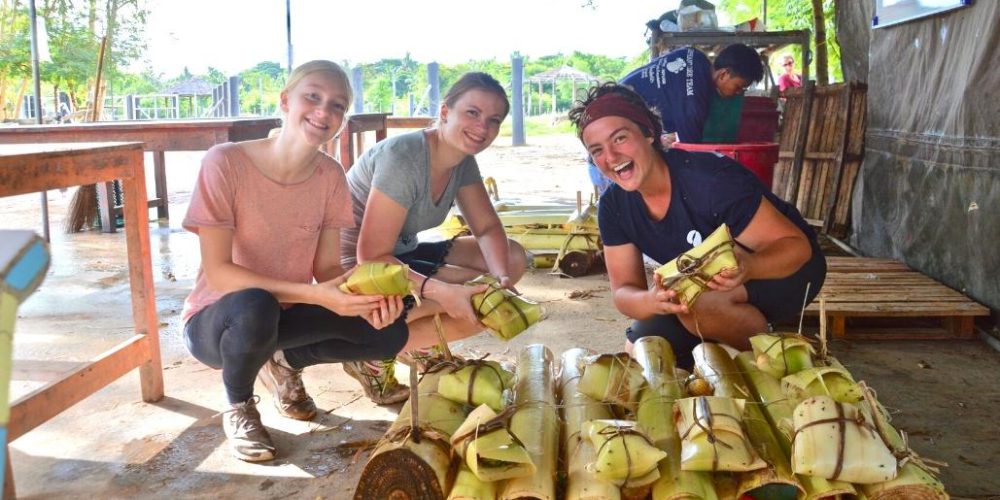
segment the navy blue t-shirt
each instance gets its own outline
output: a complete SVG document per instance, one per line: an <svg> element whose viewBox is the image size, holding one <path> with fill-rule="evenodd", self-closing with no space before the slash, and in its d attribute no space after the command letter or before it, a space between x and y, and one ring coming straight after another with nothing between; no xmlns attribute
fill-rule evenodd
<svg viewBox="0 0 1000 500"><path fill-rule="evenodd" d="M648 105L656 109L660 115L665 133L676 132L680 141L687 143L698 143L702 141L704 127L708 115L712 97L716 92L712 76L713 72L712 64L702 52L692 48L682 48L670 52L633 71L624 77L620 83L631 88L641 95Z"/></svg>
<svg viewBox="0 0 1000 500"><path fill-rule="evenodd" d="M720 225L725 222L736 239L748 226L764 197L811 239L815 241L815 234L795 207L774 195L752 172L730 158L715 153L689 152L671 148L664 156L669 168L672 189L670 203L666 216L657 222L649 217L641 194L624 190L616 184L607 189L600 199L598 219L603 245L610 246L632 243L643 253L661 264L669 261L698 244Z"/></svg>

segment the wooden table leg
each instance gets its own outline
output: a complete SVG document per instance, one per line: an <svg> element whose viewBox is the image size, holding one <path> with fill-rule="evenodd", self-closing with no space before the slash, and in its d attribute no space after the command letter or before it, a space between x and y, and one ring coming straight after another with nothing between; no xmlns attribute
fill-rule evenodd
<svg viewBox="0 0 1000 500"><path fill-rule="evenodd" d="M101 231L105 233L112 233L116 232L114 189L112 182L96 183L98 206L101 224Z"/></svg>
<svg viewBox="0 0 1000 500"><path fill-rule="evenodd" d="M161 400L164 394L161 357L158 333L158 324L151 266L151 252L149 238L147 194L143 166L143 156L141 151L134 155L135 166L133 178L123 179L125 227L130 277L132 310L136 333L147 336L148 340L149 360L139 367L142 399L147 402L153 402Z"/></svg>
<svg viewBox="0 0 1000 500"><path fill-rule="evenodd" d="M154 167L155 193L158 201L157 208L157 215L158 219L169 220L168 201L168 196L167 183L165 169L165 151L153 151Z"/></svg>
<svg viewBox="0 0 1000 500"><path fill-rule="evenodd" d="M6 444L6 438L3 441L4 452L6 452L6 458L4 466L4 472L2 477L3 481L3 494L0 498L5 499L12 499L16 498L16 494L13 474L9 456L9 448Z"/></svg>

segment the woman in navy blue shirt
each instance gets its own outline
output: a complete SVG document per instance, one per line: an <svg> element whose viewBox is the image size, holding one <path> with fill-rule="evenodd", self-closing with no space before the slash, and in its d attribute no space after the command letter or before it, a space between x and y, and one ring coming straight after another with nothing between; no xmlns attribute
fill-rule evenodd
<svg viewBox="0 0 1000 500"><path fill-rule="evenodd" d="M609 83L596 87L569 113L584 145L601 172L614 182L599 201L599 223L615 304L619 311L636 320L626 332L629 342L648 335L660 335L672 343L680 367L691 367L690 350L701 340L691 332L698 331L706 340L719 341L742 350L749 349L748 337L770 330L772 323L795 317L805 300L813 300L825 279L826 265L814 233L796 209L770 192L750 171L729 158L713 153L695 153L672 149L665 152L657 139L661 134L660 120L634 91L619 84ZM728 225L737 245L738 268L716 275L693 307L680 302L673 291L647 285L643 254L663 264L697 245L723 222Z"/></svg>

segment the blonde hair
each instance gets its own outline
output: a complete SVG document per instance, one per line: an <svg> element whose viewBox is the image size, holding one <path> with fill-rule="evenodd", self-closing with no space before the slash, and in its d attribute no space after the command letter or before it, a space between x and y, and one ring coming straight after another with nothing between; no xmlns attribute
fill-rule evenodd
<svg viewBox="0 0 1000 500"><path fill-rule="evenodd" d="M347 92L348 103L353 100L353 91L347 73L341 66L334 62L326 60L311 60L296 67L289 76L282 90L283 93L291 90L307 75L318 72L325 72L330 74L342 84Z"/></svg>

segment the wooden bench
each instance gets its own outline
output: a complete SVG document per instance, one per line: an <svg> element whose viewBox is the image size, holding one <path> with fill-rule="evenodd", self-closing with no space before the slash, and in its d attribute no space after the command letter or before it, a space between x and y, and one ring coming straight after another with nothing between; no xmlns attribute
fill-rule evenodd
<svg viewBox="0 0 1000 500"><path fill-rule="evenodd" d="M894 260L848 257L828 257L828 274L821 293L806 309L806 316L818 316L820 311L819 299L824 299L826 315L832 336L841 338L893 340L900 339L975 339L974 317L990 315L989 309L961 293Z"/></svg>

